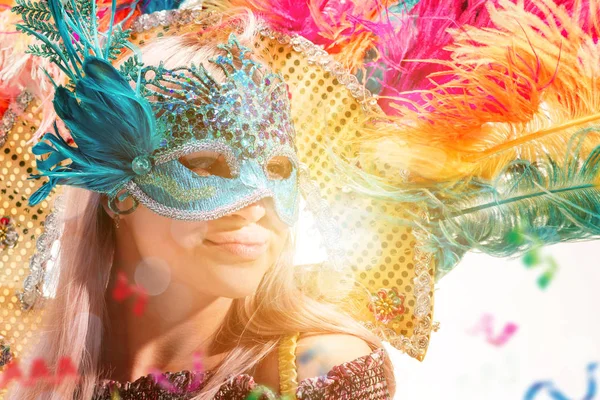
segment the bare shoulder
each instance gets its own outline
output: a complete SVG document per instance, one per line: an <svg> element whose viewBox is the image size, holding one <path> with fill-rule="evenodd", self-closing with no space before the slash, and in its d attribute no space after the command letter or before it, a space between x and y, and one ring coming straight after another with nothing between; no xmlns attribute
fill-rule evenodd
<svg viewBox="0 0 600 400"><path fill-rule="evenodd" d="M298 381L326 374L335 366L348 362L372 353L370 346L364 340L350 334L342 334L304 333L298 338L296 352L296 364L298 376ZM279 391L279 366L278 351L273 351L260 362L253 379L258 383Z"/></svg>
<svg viewBox="0 0 600 400"><path fill-rule="evenodd" d="M349 362L353 361L364 356L372 354L374 350L368 343L359 337L347 334L306 334L301 336L297 343L296 353L297 359L296 363L298 374L298 381L305 379L327 374L334 367ZM395 381L392 376L386 376L388 392L393 399L396 389Z"/></svg>
<svg viewBox="0 0 600 400"><path fill-rule="evenodd" d="M349 334L307 334L301 335L297 343L296 360L299 381L304 379L326 374L335 366L352 361L358 358L371 354L373 351L367 342L360 338Z"/></svg>

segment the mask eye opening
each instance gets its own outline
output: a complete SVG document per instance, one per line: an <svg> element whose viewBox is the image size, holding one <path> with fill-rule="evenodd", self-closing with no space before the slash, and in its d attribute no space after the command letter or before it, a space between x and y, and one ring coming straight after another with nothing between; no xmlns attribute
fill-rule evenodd
<svg viewBox="0 0 600 400"><path fill-rule="evenodd" d="M294 164L292 160L288 157L283 155L277 155L272 157L266 162L264 167L267 177L272 180L283 180L288 179L291 175L294 169Z"/></svg>
<svg viewBox="0 0 600 400"><path fill-rule="evenodd" d="M184 155L178 159L181 164L189 170L201 177L216 176L227 179L232 179L236 176L233 172L231 167L228 162L227 158L224 154L217 151L209 150L203 150Z"/></svg>

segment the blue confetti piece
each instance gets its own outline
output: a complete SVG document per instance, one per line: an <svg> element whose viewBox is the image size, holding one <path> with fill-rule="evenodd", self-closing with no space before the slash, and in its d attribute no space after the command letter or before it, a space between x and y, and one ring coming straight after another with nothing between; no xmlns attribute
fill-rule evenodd
<svg viewBox="0 0 600 400"><path fill-rule="evenodd" d="M541 382L536 382L530 386L525 395L524 400L535 400L538 394L542 393L546 389L547 394L554 400L571 400L570 398L565 396L562 392L555 388L551 381L539 381ZM587 392L586 396L581 400L594 400L597 392L597 383L594 374L598 366L598 363L590 363L587 368L588 381Z"/></svg>

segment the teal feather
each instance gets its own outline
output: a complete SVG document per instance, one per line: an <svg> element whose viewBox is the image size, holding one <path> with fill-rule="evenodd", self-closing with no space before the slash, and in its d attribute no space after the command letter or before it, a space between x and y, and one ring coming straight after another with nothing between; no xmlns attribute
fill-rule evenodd
<svg viewBox="0 0 600 400"><path fill-rule="evenodd" d="M461 199L441 202L439 207L430 210L429 220L421 226L428 233L425 248L436 253L438 260L438 278L450 271L468 250L475 250L497 257L518 255L537 246L590 238L600 235L600 144L586 155L580 153L587 134L594 129L588 129L574 135L569 142L565 159L560 163L550 158L534 163L524 160L516 160L507 165L498 178L493 182L472 181L468 190L463 190ZM520 239L515 241L515 232Z"/></svg>
<svg viewBox="0 0 600 400"><path fill-rule="evenodd" d="M53 103L56 112L68 128L76 146L71 146L61 138L55 126L55 134L49 133L33 149L34 154L39 157L37 164L39 173L32 178L47 176L50 180L30 198L30 204L35 205L44 199L55 185L66 184L107 194L112 197L135 175L131 164L137 156L150 157L159 146L162 137L157 133L155 117L150 105L109 62L126 43L127 32L112 20L109 31L101 35L96 29L95 6L85 2L67 0L68 8L59 0L48 0L45 6L35 6L24 0L19 0L19 6L15 11L28 16L39 8L52 18L53 24L47 23L48 17L41 24L33 18L25 18L19 28L41 40L43 45L37 49L52 58L71 80L74 92L62 86L57 87ZM113 0L112 7L113 13L117 2Z"/></svg>
<svg viewBox="0 0 600 400"><path fill-rule="evenodd" d="M90 56L84 62L83 67L84 77L77 82L74 94L63 87L57 88L54 100L54 106L58 116L63 120L78 147L71 146L62 139L55 128L55 134L45 134L41 142L34 146L33 154L46 157L37 164L39 174L32 177L48 176L51 180L30 198L30 203L33 205L44 199L55 184L66 184L108 194L113 198L119 189L135 176L132 166L133 160L139 156L150 156L159 145L161 137L157 132L155 118L149 103L135 91L110 63Z"/></svg>

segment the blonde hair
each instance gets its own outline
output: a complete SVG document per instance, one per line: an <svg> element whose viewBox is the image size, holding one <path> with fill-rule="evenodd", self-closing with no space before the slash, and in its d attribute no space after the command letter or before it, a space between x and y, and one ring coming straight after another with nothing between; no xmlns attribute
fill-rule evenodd
<svg viewBox="0 0 600 400"><path fill-rule="evenodd" d="M64 232L62 236L59 263L60 276L55 299L48 304L39 342L30 355L30 360L42 356L49 365L56 365L60 357L69 356L82 377L78 382L64 381L47 394L39 384L27 387L15 383L6 399L42 399L57 400L67 398L90 399L98 381L103 329L108 324L105 301L105 293L111 274L115 241L114 223L103 209L101 195L77 189L67 189L68 196L66 208L81 207L76 217L66 220ZM268 354L274 350L282 336L295 332L328 333L347 333L363 339L374 349L383 346L378 337L342 311L333 300L328 301L320 296L318 301L299 290L292 262L294 244L291 238L278 261L267 271L255 293L245 298L234 300L221 327L212 339L213 346L222 346L229 351L201 392L192 400L208 400L213 398L227 377L247 373ZM215 29L209 36L185 35L158 39L142 48L146 64L157 64L160 60L169 68L202 63L208 68L206 59L219 53L215 45L227 39L223 29ZM237 36L241 44L253 49L257 28L256 20L249 12L236 17L234 22L243 29ZM391 362L386 356L385 369L389 387L393 392L394 382Z"/></svg>

